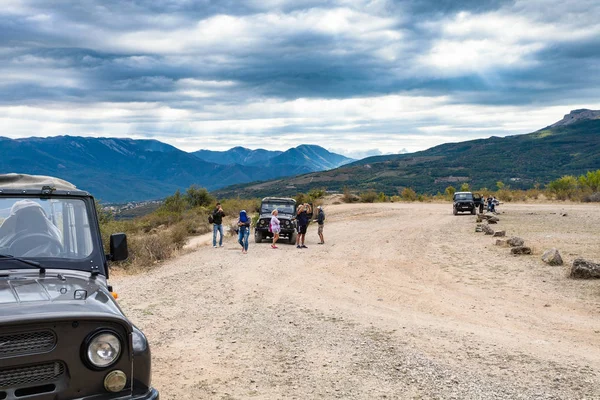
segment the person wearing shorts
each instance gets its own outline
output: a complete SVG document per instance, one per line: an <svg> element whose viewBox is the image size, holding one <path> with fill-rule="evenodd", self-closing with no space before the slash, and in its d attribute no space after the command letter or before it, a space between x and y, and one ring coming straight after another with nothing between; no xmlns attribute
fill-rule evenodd
<svg viewBox="0 0 600 400"><path fill-rule="evenodd" d="M321 241L317 243L319 244L325 244L324 240L323 231L325 216L324 212L321 206L318 206L318 214L317 218L318 228L318 233L320 240Z"/></svg>
<svg viewBox="0 0 600 400"><path fill-rule="evenodd" d="M307 231L307 227L310 217L312 210L309 204L305 203L298 207L297 213L298 233L296 243L296 248L308 248L305 245L305 235Z"/></svg>

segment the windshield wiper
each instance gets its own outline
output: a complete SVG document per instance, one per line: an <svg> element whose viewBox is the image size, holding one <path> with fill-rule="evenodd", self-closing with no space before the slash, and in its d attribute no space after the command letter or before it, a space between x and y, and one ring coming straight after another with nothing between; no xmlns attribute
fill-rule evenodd
<svg viewBox="0 0 600 400"><path fill-rule="evenodd" d="M6 254L0 254L0 261L5 260L11 260L18 261L25 264L33 266L39 269L41 274L43 274L46 272L46 268L41 264L38 262L21 258Z"/></svg>

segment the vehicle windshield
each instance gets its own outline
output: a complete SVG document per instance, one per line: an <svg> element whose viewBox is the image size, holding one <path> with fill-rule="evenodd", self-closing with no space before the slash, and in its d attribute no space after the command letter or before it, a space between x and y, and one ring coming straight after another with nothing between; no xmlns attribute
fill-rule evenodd
<svg viewBox="0 0 600 400"><path fill-rule="evenodd" d="M261 214L270 213L274 210L277 209L279 213L288 214L294 214L295 208L295 204L291 203L279 202L264 202L261 206Z"/></svg>
<svg viewBox="0 0 600 400"><path fill-rule="evenodd" d="M45 199L10 197L0 197L0 254L10 255L15 257L34 258L64 258L76 260L85 259L92 254L94 241L92 237L86 205L82 199L63 199L59 198Z"/></svg>
<svg viewBox="0 0 600 400"><path fill-rule="evenodd" d="M470 193L456 193L455 196L455 200L473 200L473 195Z"/></svg>

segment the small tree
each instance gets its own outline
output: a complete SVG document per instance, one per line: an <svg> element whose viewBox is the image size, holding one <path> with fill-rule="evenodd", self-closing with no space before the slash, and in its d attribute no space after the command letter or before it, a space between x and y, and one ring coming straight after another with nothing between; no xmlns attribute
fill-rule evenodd
<svg viewBox="0 0 600 400"><path fill-rule="evenodd" d="M456 190L453 186L449 186L445 189L445 193L448 198L452 198L453 197Z"/></svg>
<svg viewBox="0 0 600 400"><path fill-rule="evenodd" d="M191 208L202 207L207 207L214 203L215 199L211 196L207 190L196 185L191 185L187 190L185 195L185 199Z"/></svg>
<svg viewBox="0 0 600 400"><path fill-rule="evenodd" d="M593 172L589 170L586 175L581 175L578 179L579 184L583 187L588 188L593 192L597 192L600 191L600 170L598 170Z"/></svg>
<svg viewBox="0 0 600 400"><path fill-rule="evenodd" d="M500 190L504 189L505 185L503 182L499 181L495 183L497 184L496 185L498 189L499 190Z"/></svg>
<svg viewBox="0 0 600 400"><path fill-rule="evenodd" d="M469 192L470 191L470 187L468 183L464 182L465 183L462 183L460 190L461 191L465 192Z"/></svg>
<svg viewBox="0 0 600 400"><path fill-rule="evenodd" d="M548 191L556 196L557 199L562 200L573 197L577 190L577 179L573 176L564 176L549 183L548 186Z"/></svg>
<svg viewBox="0 0 600 400"><path fill-rule="evenodd" d="M388 198L387 197L385 194L386 193L381 192L378 195L378 197L377 201L380 202L386 202Z"/></svg>
<svg viewBox="0 0 600 400"><path fill-rule="evenodd" d="M402 190L401 195L402 199L406 201L414 201L417 199L417 195L415 191L411 188L407 187Z"/></svg>
<svg viewBox="0 0 600 400"><path fill-rule="evenodd" d="M181 214L186 208L187 202L178 189L175 194L166 198L161 208L161 209L165 211L170 212Z"/></svg>

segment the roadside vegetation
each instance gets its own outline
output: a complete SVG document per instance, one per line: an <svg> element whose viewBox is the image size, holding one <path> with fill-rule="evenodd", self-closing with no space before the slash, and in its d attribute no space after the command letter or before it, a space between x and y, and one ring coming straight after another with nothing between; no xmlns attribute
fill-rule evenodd
<svg viewBox="0 0 600 400"><path fill-rule="evenodd" d="M172 257L184 246L190 236L210 233L213 227L208 222L208 216L212 211L217 201L205 188L193 185L183 193L179 191L166 198L159 208L149 214L128 220L116 220L110 211L105 211L98 203L97 208L104 245L107 250L110 233L123 232L128 235L130 257L126 262L120 263L116 267L132 272L136 271ZM549 183L543 189L539 184L528 190L512 189L507 185L499 181L493 189L486 188L472 189L468 183L463 183L458 187L448 186L443 193L429 194L421 194L409 187L402 188L396 196L372 190L357 192L345 186L342 194L334 204L359 202L366 203L397 202L438 202L451 200L454 193L458 191L470 191L481 194L485 197L494 196L502 202L522 202L544 200L557 201L600 202L600 169L578 177L572 176L564 176ZM230 224L235 221L240 210L244 209L257 221L260 199L229 198L219 199L227 216L223 224ZM298 193L295 197L296 203L309 203L315 207L322 205L327 192L323 189L311 189L308 193Z"/></svg>

